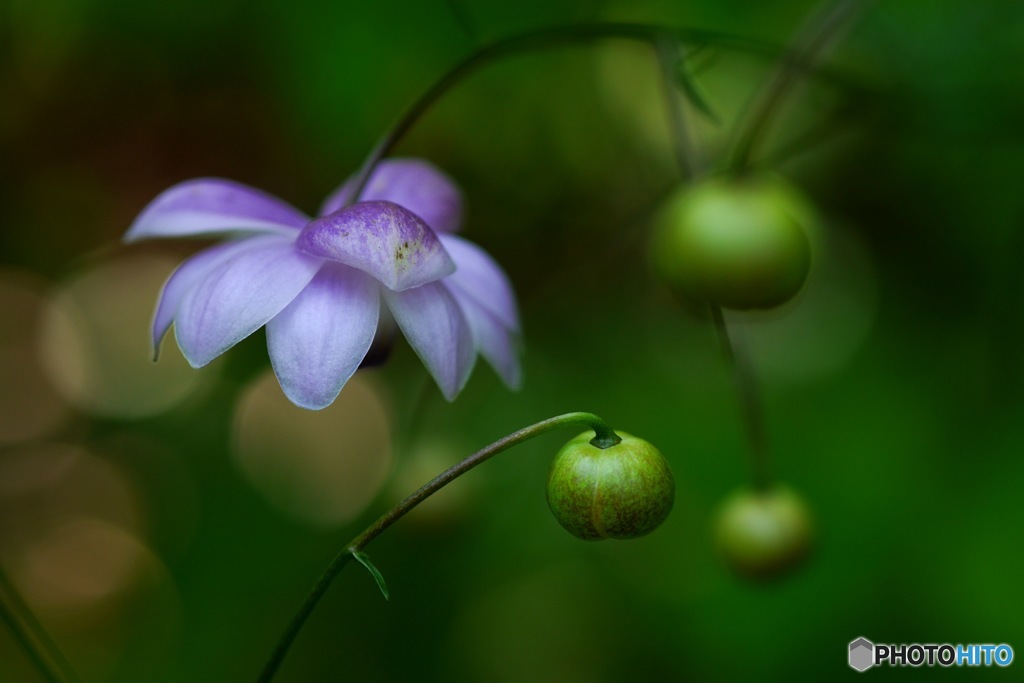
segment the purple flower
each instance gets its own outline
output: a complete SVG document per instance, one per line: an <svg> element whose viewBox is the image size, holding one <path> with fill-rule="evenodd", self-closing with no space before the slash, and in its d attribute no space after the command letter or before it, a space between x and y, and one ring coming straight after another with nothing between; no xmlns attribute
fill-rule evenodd
<svg viewBox="0 0 1024 683"><path fill-rule="evenodd" d="M479 351L511 388L520 384L517 306L509 280L494 260L479 247L453 233L461 222L461 194L451 180L428 162L409 158L382 161L374 172L359 203L344 207L355 189L351 178L324 202L320 217L312 219L279 199L233 181L214 179L188 180L165 191L145 208L124 237L129 243L141 239L209 236L230 238L187 259L166 281L158 302L152 329L154 351L173 323L180 351L194 368L202 367L265 324L271 364L287 397L302 408L319 409L330 405L367 355L379 327L385 336L393 318L448 400L455 398L469 377Z"/></svg>

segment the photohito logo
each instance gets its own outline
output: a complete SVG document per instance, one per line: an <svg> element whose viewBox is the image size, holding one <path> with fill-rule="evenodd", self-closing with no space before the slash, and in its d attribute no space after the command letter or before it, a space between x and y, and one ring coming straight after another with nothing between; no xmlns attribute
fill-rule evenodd
<svg viewBox="0 0 1024 683"><path fill-rule="evenodd" d="M1006 644L882 644L876 644L862 637L849 643L848 663L850 667L860 672L884 664L891 666L908 666L917 667L922 665L933 666L937 664L943 667L958 666L993 666L1006 667L1012 663L1014 656L1012 647Z"/></svg>

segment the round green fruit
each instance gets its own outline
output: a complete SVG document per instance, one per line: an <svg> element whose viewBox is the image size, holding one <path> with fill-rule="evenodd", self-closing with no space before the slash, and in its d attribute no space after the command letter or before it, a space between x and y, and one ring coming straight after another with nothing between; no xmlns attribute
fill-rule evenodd
<svg viewBox="0 0 1024 683"><path fill-rule="evenodd" d="M775 578L797 567L809 553L812 540L812 527L810 513L801 499L788 488L776 487L765 491L744 489L736 492L724 501L717 516L715 534L718 547L730 567L738 573L749 578L762 579Z"/></svg>
<svg viewBox="0 0 1024 683"><path fill-rule="evenodd" d="M622 432L620 443L603 449L591 444L594 432L586 432L569 441L556 455L549 472L547 487L547 499L554 516L567 531L584 540L625 539L642 536L652 531L666 519L673 505L675 489L672 473L664 456L650 443Z"/></svg>
<svg viewBox="0 0 1024 683"><path fill-rule="evenodd" d="M773 308L791 299L801 288L809 272L811 253L808 233L814 220L806 202L785 182L772 175L738 178L714 177L683 188L669 200L658 219L652 244L652 256L656 269L674 291L687 300L740 310Z"/></svg>

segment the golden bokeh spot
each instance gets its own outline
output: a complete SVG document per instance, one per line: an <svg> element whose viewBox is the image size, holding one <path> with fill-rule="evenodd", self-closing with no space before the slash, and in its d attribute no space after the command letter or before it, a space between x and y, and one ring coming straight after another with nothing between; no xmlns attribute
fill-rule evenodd
<svg viewBox="0 0 1024 683"><path fill-rule="evenodd" d="M0 442L0 447L47 437L59 430L69 416L69 407L52 385L36 353L36 341L40 315L46 304L47 283L39 278L20 271L6 270L0 272L0 335Z"/></svg>
<svg viewBox="0 0 1024 683"><path fill-rule="evenodd" d="M54 384L67 399L83 410L97 415L128 418L148 417L166 411L187 398L211 372L198 372L191 369L179 352L169 352L154 364L150 344L150 329L155 305L163 284L177 264L171 258L149 255L135 255L106 262L76 275L63 285L49 305L44 317L41 349L44 363Z"/></svg>
<svg viewBox="0 0 1024 683"><path fill-rule="evenodd" d="M311 411L296 407L285 397L272 372L268 371L248 388L238 403L235 419L234 457L239 467L255 489L274 505L300 520L327 526L342 524L357 516L377 495L391 469L392 455L389 421L382 402L372 384L359 373L349 381L333 404L320 411Z"/></svg>

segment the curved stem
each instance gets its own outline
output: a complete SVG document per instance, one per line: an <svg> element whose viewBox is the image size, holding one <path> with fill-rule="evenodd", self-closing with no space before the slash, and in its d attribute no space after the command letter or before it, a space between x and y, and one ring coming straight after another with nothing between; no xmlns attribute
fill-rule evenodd
<svg viewBox="0 0 1024 683"><path fill-rule="evenodd" d="M638 41L652 44L665 38L697 45L713 45L729 49L780 58L783 65L791 65L795 72L806 68L805 61L800 59L798 54L767 41L684 27L668 27L659 25L604 22L550 27L527 32L493 42L480 48L459 62L423 93L406 111L373 149L357 175L351 202L358 201L373 171L381 160L391 152L397 144L427 110L452 87L478 68L492 61L516 53L573 42L582 42L613 38Z"/></svg>
<svg viewBox="0 0 1024 683"><path fill-rule="evenodd" d="M814 124L795 134L792 138L776 144L770 152L761 156L759 163L764 166L775 167L794 158L800 154L819 147L848 130L837 125L855 118L863 125L865 121L878 114L877 103L869 102L864 98L855 98L836 107Z"/></svg>
<svg viewBox="0 0 1024 683"><path fill-rule="evenodd" d="M849 19L870 0L828 0L811 18L804 26L793 41L793 47L779 63L773 76L767 83L745 119L745 124L738 128L732 155L728 165L728 171L735 175L741 174L748 168L752 155L787 93L796 84L798 73L812 69L816 61L821 58L840 35L840 29L847 25Z"/></svg>
<svg viewBox="0 0 1024 683"><path fill-rule="evenodd" d="M763 411L755 375L745 346L731 336L721 308L712 304L711 312L722 349L723 355L730 367L739 398L741 411L751 455L750 461L752 484L755 489L763 491L770 487L770 480L767 436Z"/></svg>
<svg viewBox="0 0 1024 683"><path fill-rule="evenodd" d="M389 510L342 548L319 578L279 641L258 679L259 683L268 683L273 677L305 622L342 568L374 539L422 502L442 488L473 468L501 452L530 439L557 428L572 425L580 425L594 430L595 436L591 443L600 449L616 445L622 439L599 417L591 413L574 412L550 418L514 432L478 451L439 475Z"/></svg>
<svg viewBox="0 0 1024 683"><path fill-rule="evenodd" d="M669 127L672 135L675 160L681 176L686 180L696 175L696 160L692 142L688 130L675 78L676 70L680 65L681 55L678 43L672 39L664 37L656 41L655 50L660 69L661 78L667 110Z"/></svg>
<svg viewBox="0 0 1024 683"><path fill-rule="evenodd" d="M45 630L35 617L4 571L0 568L0 619L6 623L14 636L45 680L49 683L71 683L78 680L67 661Z"/></svg>

